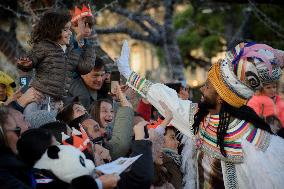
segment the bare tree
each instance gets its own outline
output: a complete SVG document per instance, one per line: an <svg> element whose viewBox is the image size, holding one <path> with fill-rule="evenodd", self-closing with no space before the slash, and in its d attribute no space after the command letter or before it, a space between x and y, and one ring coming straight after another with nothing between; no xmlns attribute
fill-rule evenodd
<svg viewBox="0 0 284 189"><path fill-rule="evenodd" d="M112 34L117 33L126 34L130 36L131 38L148 42L154 45L163 49L164 53L165 61L168 68L169 73L169 77L173 79L184 79L183 69L184 67L179 49L176 38L176 33L173 27L173 23L174 7L177 2L174 0L162 0L160 5L156 2L146 1L140 1L140 5L135 12L128 9L122 7L118 5L109 8L111 12L118 14L124 17L139 26L139 30L132 28L126 26L128 25L120 25L115 27L107 28L96 28L96 32L99 34ZM151 7L152 9L153 6L158 7L162 6L164 9L164 14L162 24L159 23L146 12L147 8Z"/></svg>

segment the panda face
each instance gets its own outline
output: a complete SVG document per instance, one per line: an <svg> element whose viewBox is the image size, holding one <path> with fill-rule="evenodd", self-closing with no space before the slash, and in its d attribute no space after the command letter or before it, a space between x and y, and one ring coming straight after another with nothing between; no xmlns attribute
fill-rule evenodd
<svg viewBox="0 0 284 189"><path fill-rule="evenodd" d="M53 146L49 147L45 153L38 162L37 161L34 167L40 169L45 169L51 171L56 177L65 182L70 183L74 179L81 176L86 175L91 175L93 172L95 167L93 162L90 160L86 159L85 155L79 150L76 148L70 145L61 145L57 146Z"/></svg>
<svg viewBox="0 0 284 189"><path fill-rule="evenodd" d="M86 167L84 158L81 156L80 155L79 160L80 162L83 167Z"/></svg>

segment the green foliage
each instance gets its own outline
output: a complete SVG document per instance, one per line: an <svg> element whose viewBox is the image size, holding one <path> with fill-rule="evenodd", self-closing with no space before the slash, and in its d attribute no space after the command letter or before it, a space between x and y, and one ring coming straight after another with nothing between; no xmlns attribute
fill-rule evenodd
<svg viewBox="0 0 284 189"><path fill-rule="evenodd" d="M223 13L216 13L208 15L209 14L203 14L201 11L195 10L195 14L193 14L194 11L192 6L188 6L184 11L180 13L175 15L174 20L174 25L176 29L185 28L190 24L192 24L192 27L188 27L187 31L185 32L177 38L178 42L185 65L188 66L194 67L195 63L191 61L187 58L190 54L191 50L198 49L203 50L205 57L203 58L210 58L214 56L222 49L221 36L217 35L213 35L209 32L212 30L216 31L216 33L221 33L224 29L224 17Z"/></svg>
<svg viewBox="0 0 284 189"><path fill-rule="evenodd" d="M262 22L258 20L256 16L253 16L252 20L251 21L251 31L252 38L256 41L264 42L265 43L272 46L272 47L284 50L284 40L282 39ZM260 10L267 15L272 22L276 23L281 27L284 29L284 13L283 8L273 5L268 6L262 5L263 6L259 6ZM284 36L284 32L282 31L276 30L280 33Z"/></svg>
<svg viewBox="0 0 284 189"><path fill-rule="evenodd" d="M194 30L194 31L191 32L189 31L186 33L178 37L178 43L181 49L187 51L190 49L193 49L198 48L200 41L202 40L201 37L198 32Z"/></svg>
<svg viewBox="0 0 284 189"><path fill-rule="evenodd" d="M214 55L222 50L222 45L220 41L220 36L215 35L211 35L206 37L202 40L201 45L205 55L208 57L210 57L214 56Z"/></svg>
<svg viewBox="0 0 284 189"><path fill-rule="evenodd" d="M175 15L174 18L174 26L176 29L181 28L182 28L186 25L187 25L190 18L192 17L193 13L193 7L190 5L188 5L185 11L184 11L180 13Z"/></svg>
<svg viewBox="0 0 284 189"><path fill-rule="evenodd" d="M190 3L184 11L179 13L174 16L174 26L176 30L186 28L186 31L181 34L177 39L185 65L188 66L195 66L194 62L188 60L191 51L195 49L201 49L204 53L204 60L212 57L222 50L225 44L231 42L237 32L245 19L246 14L244 12L248 6L247 4L241 4L234 3L228 4L223 9L217 6L215 7L202 7L205 8L210 8L213 12L204 14L200 5L194 7ZM248 23L243 31L244 35L244 41L254 41L267 44L275 48L284 49L284 40L276 34L255 16L254 12L252 10ZM279 6L262 4L264 5L256 5L266 16L279 25L284 29L284 10ZM232 27L232 33L228 35L229 34L225 32L228 27ZM284 36L283 30L278 32ZM193 26L188 27L188 23Z"/></svg>

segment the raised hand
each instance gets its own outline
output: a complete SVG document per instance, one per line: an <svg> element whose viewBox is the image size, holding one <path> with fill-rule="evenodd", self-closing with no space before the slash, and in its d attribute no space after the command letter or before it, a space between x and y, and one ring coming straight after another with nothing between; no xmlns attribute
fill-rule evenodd
<svg viewBox="0 0 284 189"><path fill-rule="evenodd" d="M135 136L135 140L143 140L145 137L145 132L144 127L149 123L146 121L142 121L138 123L133 127L133 131Z"/></svg>
<svg viewBox="0 0 284 189"><path fill-rule="evenodd" d="M117 83L119 82L115 83L116 85L114 89L114 95L115 93L117 100L118 98L122 107L131 107L132 109L132 104L127 100L126 96L122 90L122 86L121 86Z"/></svg>
<svg viewBox="0 0 284 189"><path fill-rule="evenodd" d="M131 74L131 70L129 64L129 58L130 50L128 44L129 43L125 40L124 40L121 52L121 54L117 61L117 65L120 73L127 79L129 78Z"/></svg>

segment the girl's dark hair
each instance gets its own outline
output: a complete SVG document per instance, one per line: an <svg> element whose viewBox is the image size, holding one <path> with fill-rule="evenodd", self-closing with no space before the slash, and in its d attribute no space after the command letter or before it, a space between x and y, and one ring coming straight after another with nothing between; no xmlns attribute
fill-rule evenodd
<svg viewBox="0 0 284 189"><path fill-rule="evenodd" d="M75 101L73 102L72 102L68 104L64 107L63 108L63 109L59 111L56 117L56 119L63 122L67 124L71 124L70 123L74 118L73 119L74 114L73 111L73 107L75 104L82 105L79 102Z"/></svg>
<svg viewBox="0 0 284 189"><path fill-rule="evenodd" d="M43 16L35 26L33 29L29 43L33 45L38 43L43 40L48 39L52 41L56 42L60 39L62 31L67 23L72 20L71 19L71 15L65 12L60 12L50 11L46 13Z"/></svg>
<svg viewBox="0 0 284 189"><path fill-rule="evenodd" d="M221 109L219 113L219 125L217 131L217 145L218 147L219 145L221 154L226 157L226 154L224 148L224 138L227 133L227 130L232 118L236 118L240 120L244 120L251 123L257 128L264 130L272 134L270 127L264 120L259 117L251 107L244 105L239 108L234 107L225 102L222 103ZM195 135L198 132L200 123L202 122L205 117L206 116L207 116L209 112L206 107L203 103L199 103L199 111L195 114L193 127Z"/></svg>
<svg viewBox="0 0 284 189"><path fill-rule="evenodd" d="M166 168L161 165L156 165L158 164L154 163L154 179L152 183L152 184L157 187L164 186L162 185L166 183L166 182L170 180L170 175L167 170Z"/></svg>
<svg viewBox="0 0 284 189"><path fill-rule="evenodd" d="M166 135L169 130L175 131L174 132L176 136L178 134L178 130L173 126L168 126L165 128L165 132L164 135Z"/></svg>
<svg viewBox="0 0 284 189"><path fill-rule="evenodd" d="M102 102L106 102L112 105L113 107L113 104L111 100L107 99L100 99L96 101L95 101L91 104L89 112L91 116L95 121L99 123L100 127L102 127L102 124L100 120L100 107Z"/></svg>
<svg viewBox="0 0 284 189"><path fill-rule="evenodd" d="M89 27L92 28L95 24L95 20L93 16L86 16L88 17L84 17L83 20L85 23L85 24L88 23ZM78 25L78 21L75 22L71 24L74 26L77 27Z"/></svg>
<svg viewBox="0 0 284 189"><path fill-rule="evenodd" d="M71 103L67 105L61 110L57 113L56 120L58 120L64 122L68 124L72 121L73 117L73 107L75 103L76 102L71 102Z"/></svg>

